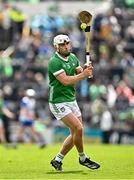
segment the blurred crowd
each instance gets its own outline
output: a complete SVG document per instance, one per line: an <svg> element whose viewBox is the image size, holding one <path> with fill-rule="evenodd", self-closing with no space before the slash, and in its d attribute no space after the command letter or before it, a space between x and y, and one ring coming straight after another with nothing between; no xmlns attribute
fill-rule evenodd
<svg viewBox="0 0 134 180"><path fill-rule="evenodd" d="M49 111L48 104L48 89L47 66L48 61L54 50L52 43L52 40L55 35L61 33L69 34L73 46L72 50L78 57L83 65L85 61L85 39L83 31L79 28L80 24L77 17L71 15L65 16L61 16L57 14L39 15L37 14L29 19L26 14L16 7L4 3L0 10L0 88L3 92L6 103L9 109L15 113L15 122L18 123L19 105L21 100L25 94L26 89L33 89L36 93L35 97L37 102L36 109L37 116L45 125L50 126L55 125L55 119ZM92 57L94 69L94 75L93 79L82 80L77 87L77 93L78 101L82 111L85 126L92 128L99 128L103 132L108 134L115 130L130 132L134 130L134 20L134 15L133 11L121 9L113 6L113 8L108 12L104 14L100 13L95 16L93 20L91 41Z"/></svg>

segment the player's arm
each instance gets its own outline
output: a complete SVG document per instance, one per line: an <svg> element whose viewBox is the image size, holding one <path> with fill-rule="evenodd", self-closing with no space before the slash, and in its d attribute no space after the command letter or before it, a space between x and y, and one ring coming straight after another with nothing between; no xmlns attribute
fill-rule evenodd
<svg viewBox="0 0 134 180"><path fill-rule="evenodd" d="M72 76L65 75L67 74L64 72L61 73L56 76L56 79L60 81L64 86L66 86L77 83L78 82L81 80L85 79L90 76L92 75L92 70L93 68L91 64L90 66L89 66L86 68L80 73L76 75Z"/></svg>
<svg viewBox="0 0 134 180"><path fill-rule="evenodd" d="M2 110L4 114L5 115L9 118L13 119L14 118L14 114L7 108L5 107L4 106Z"/></svg>

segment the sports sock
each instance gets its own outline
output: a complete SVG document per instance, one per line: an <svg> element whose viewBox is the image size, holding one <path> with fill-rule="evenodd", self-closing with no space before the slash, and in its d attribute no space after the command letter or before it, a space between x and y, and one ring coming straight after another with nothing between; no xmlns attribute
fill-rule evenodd
<svg viewBox="0 0 134 180"><path fill-rule="evenodd" d="M64 156L63 154L59 153L58 153L55 158L56 161L61 162L63 160Z"/></svg>
<svg viewBox="0 0 134 180"><path fill-rule="evenodd" d="M80 161L84 162L87 156L86 156L84 152L83 152L79 153L79 155Z"/></svg>

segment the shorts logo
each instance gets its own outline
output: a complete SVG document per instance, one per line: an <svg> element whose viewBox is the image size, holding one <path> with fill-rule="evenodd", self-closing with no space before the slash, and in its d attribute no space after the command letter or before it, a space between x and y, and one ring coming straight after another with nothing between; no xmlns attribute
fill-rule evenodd
<svg viewBox="0 0 134 180"><path fill-rule="evenodd" d="M63 107L59 109L62 111L60 112L64 112L65 110L65 108Z"/></svg>

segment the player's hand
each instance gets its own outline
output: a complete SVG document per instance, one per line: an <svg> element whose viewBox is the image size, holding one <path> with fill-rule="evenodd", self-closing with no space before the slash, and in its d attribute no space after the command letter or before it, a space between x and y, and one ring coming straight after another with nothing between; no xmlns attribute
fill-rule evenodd
<svg viewBox="0 0 134 180"><path fill-rule="evenodd" d="M89 64L84 64L83 69L83 70L87 68L87 67L91 68L90 67L94 68L93 67L91 63Z"/></svg>
<svg viewBox="0 0 134 180"><path fill-rule="evenodd" d="M90 63L89 65L85 65L85 67L83 69L83 73L85 77L89 77L93 75L93 67Z"/></svg>
<svg viewBox="0 0 134 180"><path fill-rule="evenodd" d="M9 114L9 118L14 119L16 117L14 113L10 112Z"/></svg>

